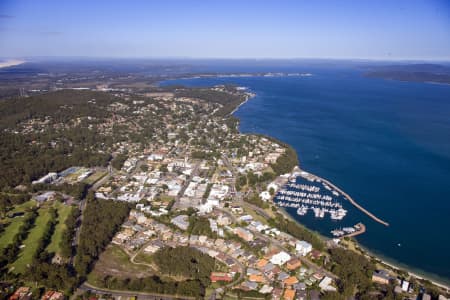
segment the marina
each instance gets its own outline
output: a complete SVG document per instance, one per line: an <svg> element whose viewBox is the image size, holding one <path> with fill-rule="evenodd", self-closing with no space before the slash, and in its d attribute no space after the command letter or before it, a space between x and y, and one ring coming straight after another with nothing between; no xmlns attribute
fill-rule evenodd
<svg viewBox="0 0 450 300"><path fill-rule="evenodd" d="M347 201L371 218L377 222L389 227L389 224L368 211L361 206L346 193L336 186L327 180L307 172L300 170L289 181L277 194L274 199L275 203L280 207L291 208L297 208L297 215L302 216L306 215L311 210L315 217L321 219L328 215L333 220L339 221L344 219L347 214L347 210L342 205L342 200Z"/></svg>
<svg viewBox="0 0 450 300"><path fill-rule="evenodd" d="M347 212L341 203L342 198L341 194L333 189L328 185L307 176L310 173L300 172L300 176L293 177L277 194L275 198L275 202L279 207L292 208L296 208L297 215L302 216L306 215L310 211L313 213L315 217L321 219L328 215L333 220L341 220L346 216ZM302 180L302 178L306 179L307 181Z"/></svg>

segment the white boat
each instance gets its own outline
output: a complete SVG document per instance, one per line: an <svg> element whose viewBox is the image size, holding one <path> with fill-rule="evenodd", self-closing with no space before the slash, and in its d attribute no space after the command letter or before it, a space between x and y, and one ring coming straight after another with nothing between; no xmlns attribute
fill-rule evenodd
<svg viewBox="0 0 450 300"><path fill-rule="evenodd" d="M300 206L297 210L297 214L301 216L305 215L307 213L308 209L308 207L301 205L303 206Z"/></svg>

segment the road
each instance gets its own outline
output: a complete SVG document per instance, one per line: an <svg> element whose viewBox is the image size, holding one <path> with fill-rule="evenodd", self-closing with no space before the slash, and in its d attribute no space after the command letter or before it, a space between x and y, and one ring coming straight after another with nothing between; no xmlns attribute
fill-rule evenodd
<svg viewBox="0 0 450 300"><path fill-rule="evenodd" d="M180 207L180 200L191 181L190 179L198 175L198 170L200 163L201 162L197 162L195 165L193 170L191 174L187 180L185 182L177 196L176 199L175 205L172 208L172 210Z"/></svg>
<svg viewBox="0 0 450 300"><path fill-rule="evenodd" d="M138 300L163 300L184 299L196 299L193 297L184 297L186 296L181 297L174 295L167 295L155 293L134 292L132 291L121 291L102 288L99 288L85 282L77 289L77 294L82 294L83 292L90 291L95 294L110 295L116 298L123 297L136 297L137 295Z"/></svg>

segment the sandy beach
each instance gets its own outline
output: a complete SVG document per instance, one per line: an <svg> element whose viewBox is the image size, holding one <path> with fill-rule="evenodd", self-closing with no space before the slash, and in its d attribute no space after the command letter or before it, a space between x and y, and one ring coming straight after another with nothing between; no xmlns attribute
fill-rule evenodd
<svg viewBox="0 0 450 300"><path fill-rule="evenodd" d="M23 60L13 59L9 59L11 60L1 61L0 62L0 68L4 68L19 65L25 63L25 61Z"/></svg>

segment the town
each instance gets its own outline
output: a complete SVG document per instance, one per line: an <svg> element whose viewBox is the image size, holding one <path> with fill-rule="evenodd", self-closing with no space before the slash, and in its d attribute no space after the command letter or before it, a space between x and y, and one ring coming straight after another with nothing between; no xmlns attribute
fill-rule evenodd
<svg viewBox="0 0 450 300"><path fill-rule="evenodd" d="M31 138L28 146L55 154L42 158L53 162L36 166L35 172L19 179L11 168L2 179L2 184L12 186L9 193L20 195L13 201L6 195L0 236L2 255L2 296L14 300L36 299L55 300L71 296L75 299L125 298L152 299L194 299L331 299L340 293L370 293L382 298L393 295L414 300L419 293L424 300L431 297L418 282L379 263L374 263L348 238L323 239L290 219L275 200L290 200L286 191L288 187L307 191L310 187L293 183L302 173L294 150L283 143L267 136L239 133L237 119L229 115L237 105L255 96L244 87L218 86L200 89L170 88L140 93L110 90L102 86L94 90L62 90L50 93L51 98L65 97L66 101L53 108L55 114L35 113L31 118L14 120L14 126L2 122L3 141L11 141L25 136ZM179 259L170 248L192 258L188 266L201 270L198 274L175 268L169 269L161 262ZM32 275L44 271L47 279L44 283ZM328 197L319 204L343 208L338 204L332 204ZM354 268L359 272L356 279L348 279ZM74 148L74 140L82 140L81 149ZM356 257L353 268L348 265L352 256ZM71 159L58 160L61 154L68 155ZM38 101L45 101L45 94L36 96ZM30 165L39 163L31 156Z"/></svg>

